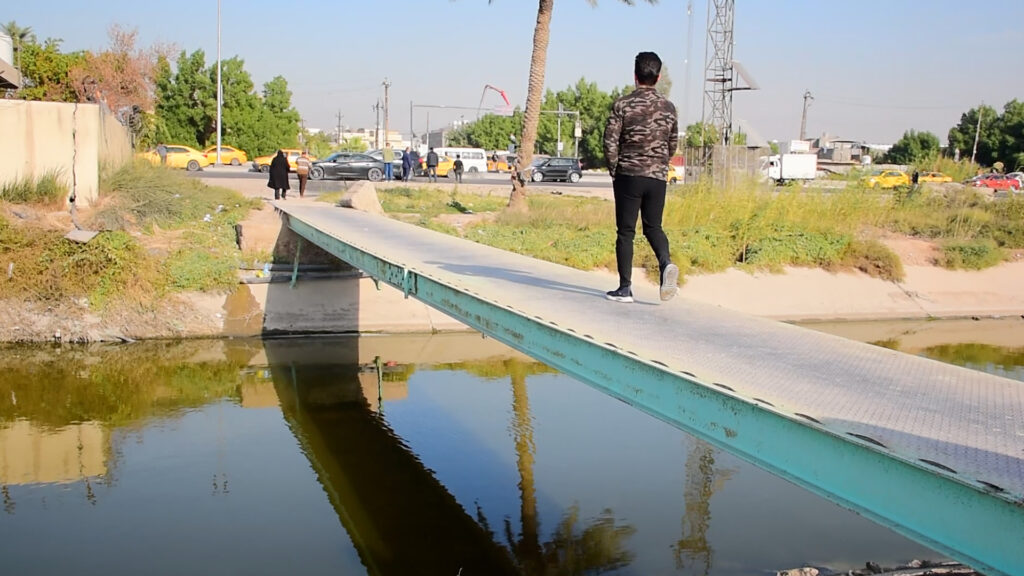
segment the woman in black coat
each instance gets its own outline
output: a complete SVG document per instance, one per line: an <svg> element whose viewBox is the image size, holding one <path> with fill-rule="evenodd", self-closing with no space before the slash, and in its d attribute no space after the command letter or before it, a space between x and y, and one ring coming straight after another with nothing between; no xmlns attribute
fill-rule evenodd
<svg viewBox="0 0 1024 576"><path fill-rule="evenodd" d="M275 199L286 199L286 195L289 188L289 165L286 156L282 150L278 150L270 165L268 187L274 189L275 193Z"/></svg>

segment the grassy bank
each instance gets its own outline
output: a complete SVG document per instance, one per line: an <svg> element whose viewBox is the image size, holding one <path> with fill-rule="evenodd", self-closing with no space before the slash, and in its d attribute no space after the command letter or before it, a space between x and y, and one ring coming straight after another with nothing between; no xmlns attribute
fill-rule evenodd
<svg viewBox="0 0 1024 576"><path fill-rule="evenodd" d="M902 262L881 240L895 234L936 241L943 251L939 264L952 268L980 269L1001 263L1007 250L1024 248L1024 195L993 200L970 190L943 191L931 190L879 194L855 188L837 192L794 189L777 192L752 184L722 191L704 183L670 188L663 224L671 242L672 257L685 273L715 272L730 268L777 271L786 266L819 267L832 270L857 269L883 279L898 280L903 277ZM612 202L581 197L530 195L528 213L502 211L506 198L446 193L439 190L394 188L377 192L386 211L398 218L503 249L582 269L602 267L614 269L614 210ZM635 243L635 262L656 277L658 263L639 230ZM466 211L493 212L493 217L472 219L458 228L449 224L450 216Z"/></svg>
<svg viewBox="0 0 1024 576"><path fill-rule="evenodd" d="M0 214L0 258L10 275L0 282L0 297L43 302L60 302L69 299L87 303L90 308L101 309L117 299L147 305L172 292L190 290L218 290L237 283L235 272L240 256L235 244L234 227L257 203L229 190L210 187L176 172L144 163L129 164L103 177L98 205L80 215L83 228L103 231L86 245L63 239L71 224L62 222L63 214L53 212L47 199L15 205L6 201Z"/></svg>

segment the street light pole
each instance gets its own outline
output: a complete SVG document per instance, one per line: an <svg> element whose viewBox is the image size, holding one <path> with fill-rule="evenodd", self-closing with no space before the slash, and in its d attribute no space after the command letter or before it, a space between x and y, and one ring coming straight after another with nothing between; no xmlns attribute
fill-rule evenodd
<svg viewBox="0 0 1024 576"><path fill-rule="evenodd" d="M222 112L223 100L221 70L221 0L218 0L217 7L217 123L216 156L215 166L222 166L221 152L222 138Z"/></svg>

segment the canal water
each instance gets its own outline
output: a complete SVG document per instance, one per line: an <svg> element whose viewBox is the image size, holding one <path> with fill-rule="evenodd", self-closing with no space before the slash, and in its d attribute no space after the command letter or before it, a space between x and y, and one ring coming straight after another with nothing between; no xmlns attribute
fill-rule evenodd
<svg viewBox="0 0 1024 576"><path fill-rule="evenodd" d="M756 468L491 340L469 334L137 343L119 346L41 346L0 348L0 574L382 574L386 575L615 574L762 574L807 565L839 570L863 567L867 560L890 566L941 555ZM1024 321L813 324L809 327L1024 380Z"/></svg>

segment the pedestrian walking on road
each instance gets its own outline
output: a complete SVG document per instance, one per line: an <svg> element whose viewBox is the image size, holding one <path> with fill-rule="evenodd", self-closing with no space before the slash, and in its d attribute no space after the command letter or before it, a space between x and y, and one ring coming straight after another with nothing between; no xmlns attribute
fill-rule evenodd
<svg viewBox="0 0 1024 576"><path fill-rule="evenodd" d="M390 182L393 178L393 173L394 151L392 148L390 143L386 143L382 153L382 159L385 164L385 180Z"/></svg>
<svg viewBox="0 0 1024 576"><path fill-rule="evenodd" d="M453 164L453 170L455 174L455 178L457 183L461 183L464 169L464 164L461 158L461 154L457 154L456 159Z"/></svg>
<svg viewBox="0 0 1024 576"><path fill-rule="evenodd" d="M403 153L402 162L402 177L403 181L408 182L412 176L413 166L413 159L410 147L406 147Z"/></svg>
<svg viewBox="0 0 1024 576"><path fill-rule="evenodd" d="M437 178L437 174L436 174L438 163L438 156L433 147L430 147L426 157L425 165L426 164L428 180L431 182L436 182Z"/></svg>
<svg viewBox="0 0 1024 576"><path fill-rule="evenodd" d="M636 90L616 100L607 121L604 137L604 152L613 181L617 233L615 249L619 280L618 289L606 293L607 299L619 302L633 302L631 283L634 240L638 213L642 221L643 232L657 258L660 270L660 299L665 302L676 296L679 270L671 261L668 240L662 228L669 161L678 144L678 119L674 105L654 89L663 66L660 59L654 52L640 52L635 59L634 71Z"/></svg>
<svg viewBox="0 0 1024 576"><path fill-rule="evenodd" d="M296 172L299 182L299 191L300 199L304 197L307 182L312 165L312 161L308 154L308 150L303 150L301 154L296 160Z"/></svg>
<svg viewBox="0 0 1024 576"><path fill-rule="evenodd" d="M274 196L275 200L285 200L287 192L290 188L289 181L289 167L287 159L283 151L279 149L270 164L269 174L268 187L274 189Z"/></svg>
<svg viewBox="0 0 1024 576"><path fill-rule="evenodd" d="M165 166L167 161L167 149L164 143L159 143L156 148L156 152L159 157L161 166Z"/></svg>

